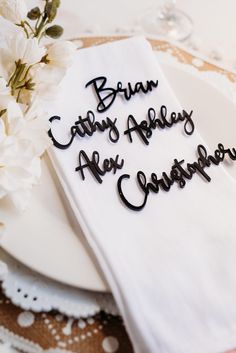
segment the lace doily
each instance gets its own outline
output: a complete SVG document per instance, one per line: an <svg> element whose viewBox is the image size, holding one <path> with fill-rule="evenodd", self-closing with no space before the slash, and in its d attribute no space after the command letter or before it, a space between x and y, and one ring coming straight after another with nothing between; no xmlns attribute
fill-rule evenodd
<svg viewBox="0 0 236 353"><path fill-rule="evenodd" d="M56 282L38 274L30 270L7 255L0 251L0 257L3 262L0 262L0 279L2 279L2 287L7 297L15 304L26 310L31 310L36 312L45 311L47 312L53 309L56 309L65 315L72 316L76 318L91 316L102 310L114 315L118 315L118 310L114 301L112 295L99 293L76 289ZM224 74L224 70L219 69L218 72L212 71L204 71L198 70L205 62L197 57L192 59L191 65L182 58L181 62L173 55L172 48L165 52L161 51L164 49L157 46L154 49L159 60L186 71L206 81L212 85L235 103L236 103L236 85L227 78ZM83 47L83 42L80 40L80 46ZM9 268L6 273L6 266Z"/></svg>
<svg viewBox="0 0 236 353"><path fill-rule="evenodd" d="M110 314L116 315L119 313L111 294L106 294L82 290L71 287L58 283L32 271L2 251L0 251L0 256L2 260L0 263L0 276L2 273L2 287L5 294L15 305L19 306L25 310L31 310L35 312L48 312L54 309L68 316L72 316L76 318L92 316L102 310ZM6 273L6 265L8 270Z"/></svg>

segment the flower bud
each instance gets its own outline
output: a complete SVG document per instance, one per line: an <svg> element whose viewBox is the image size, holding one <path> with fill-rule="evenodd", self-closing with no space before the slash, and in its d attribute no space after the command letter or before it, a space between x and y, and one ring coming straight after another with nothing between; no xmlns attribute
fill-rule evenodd
<svg viewBox="0 0 236 353"><path fill-rule="evenodd" d="M60 5L60 0L53 0L53 2L54 2L56 7L58 8Z"/></svg>
<svg viewBox="0 0 236 353"><path fill-rule="evenodd" d="M54 20L55 16L56 18L57 10L57 3L56 3L53 1L49 2L47 2L45 6L45 12L47 16L49 24L50 23Z"/></svg>
<svg viewBox="0 0 236 353"><path fill-rule="evenodd" d="M31 20L37 20L40 16L41 12L40 14L40 10L39 7L36 7L32 9L28 12L27 17Z"/></svg>
<svg viewBox="0 0 236 353"><path fill-rule="evenodd" d="M63 28L60 26L58 25L54 25L46 29L46 35L47 35L52 38L55 39L59 38L63 33Z"/></svg>

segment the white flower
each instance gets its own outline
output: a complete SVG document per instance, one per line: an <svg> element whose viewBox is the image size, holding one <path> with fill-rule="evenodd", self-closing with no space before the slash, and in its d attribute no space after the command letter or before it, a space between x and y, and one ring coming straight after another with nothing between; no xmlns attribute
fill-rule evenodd
<svg viewBox="0 0 236 353"><path fill-rule="evenodd" d="M45 48L40 46L37 38L31 38L27 39L24 35L23 33L19 32L18 35L9 38L9 40L7 41L9 53L10 54L13 61L16 61L20 59L22 63L29 65L32 65L40 61L45 54L46 50Z"/></svg>
<svg viewBox="0 0 236 353"><path fill-rule="evenodd" d="M9 75L14 71L16 61L21 60L22 64L32 65L41 61L42 57L45 55L46 49L40 46L38 42L37 38L31 38L27 39L22 32L20 32L13 36L7 37L3 47L0 49L1 65Z"/></svg>
<svg viewBox="0 0 236 353"><path fill-rule="evenodd" d="M9 103L7 111L5 121L5 135L11 136L18 139L20 141L25 141L28 145L28 149L31 150L32 157L40 157L51 144L51 141L48 135L49 126L49 122L46 116L48 116L41 111L34 104L24 115L19 105L15 103Z"/></svg>
<svg viewBox="0 0 236 353"><path fill-rule="evenodd" d="M13 99L12 95L11 97L11 92L9 87L7 87L7 83L5 79L2 77L0 77L0 112L5 109L6 109L8 105Z"/></svg>
<svg viewBox="0 0 236 353"><path fill-rule="evenodd" d="M7 96L11 95L10 94L10 90L8 86L7 88L7 83L5 79L2 77L0 77L0 95Z"/></svg>
<svg viewBox="0 0 236 353"><path fill-rule="evenodd" d="M23 20L25 20L27 15L27 8L24 0L0 0L0 15L12 22L18 24Z"/></svg>
<svg viewBox="0 0 236 353"><path fill-rule="evenodd" d="M38 183L41 173L40 158L36 157L32 158L32 151L31 144L25 140L20 140L15 137L7 136L0 141L0 197L9 196L18 209L24 210L28 203L30 194L32 187Z"/></svg>
<svg viewBox="0 0 236 353"><path fill-rule="evenodd" d="M7 196L10 197L13 202L18 209L23 210L27 206L30 196L32 187L38 183L41 173L41 165L40 157L51 143L47 133L49 124L46 118L34 105L24 114L20 105L12 101L8 106L6 114L0 120L1 124L0 135L0 198Z"/></svg>
<svg viewBox="0 0 236 353"><path fill-rule="evenodd" d="M48 50L47 53L47 57L46 57L49 62L48 65L51 65L62 68L67 68L72 64L76 49L76 47L72 42L66 41L61 41L51 45Z"/></svg>
<svg viewBox="0 0 236 353"><path fill-rule="evenodd" d="M55 99L58 93L59 86L66 73L66 69L72 64L75 54L76 50L76 46L72 43L68 41L64 41L50 45L46 54L46 59L47 65L39 64L33 67L31 71L32 82L33 81L35 85L35 89L31 96L36 97L43 102L47 102Z"/></svg>
<svg viewBox="0 0 236 353"><path fill-rule="evenodd" d="M35 85L34 87L34 91L32 91L32 100L36 99L41 102L41 104L47 103L55 99L58 93L60 83L66 74L66 70L63 68L50 66L50 65L40 64L32 68L31 73L31 78Z"/></svg>

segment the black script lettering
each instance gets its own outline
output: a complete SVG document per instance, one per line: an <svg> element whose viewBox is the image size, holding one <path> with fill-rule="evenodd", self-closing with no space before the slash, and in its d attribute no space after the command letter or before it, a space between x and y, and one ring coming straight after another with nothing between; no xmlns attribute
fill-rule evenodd
<svg viewBox="0 0 236 353"><path fill-rule="evenodd" d="M169 119L167 119L167 107L163 104L160 109L159 115L158 119L156 112L153 108L149 108L147 116L147 120L142 120L139 124L133 115L129 114L127 121L127 128L123 133L128 136L129 141L133 143L132 134L134 131L146 145L149 145L149 140L152 135L152 131L158 128L162 129L167 128L171 128L174 124L185 121L184 130L187 135L191 135L194 131L194 124L192 118L191 118L193 111L187 112L184 110L181 112L176 113L171 111Z"/></svg>
<svg viewBox="0 0 236 353"><path fill-rule="evenodd" d="M100 157L99 152L95 151L92 154L91 160L83 149L79 153L79 165L75 169L76 172L80 172L82 179L85 180L84 169L87 167L99 183L102 183L102 179L101 176L103 176L108 172L113 171L114 175L116 173L117 169L122 169L122 168L124 164L124 160L123 159L119 160L119 155L116 155L115 159L112 158L106 159L105 158L99 167Z"/></svg>
<svg viewBox="0 0 236 353"><path fill-rule="evenodd" d="M216 150L214 151L214 155L208 155L206 148L202 145L197 145L197 150L198 160L192 163L187 163L185 170L183 166L184 160L180 160L174 159L174 163L171 168L169 175L163 171L161 178L158 178L156 173L152 173L150 177L151 181L147 182L146 174L142 171L138 171L136 176L138 188L143 195L143 202L139 205L134 205L128 200L124 194L122 185L124 180L130 180L130 174L125 174L120 176L117 182L118 193L123 203L132 210L139 211L145 207L150 192L158 194L161 188L164 191L168 192L173 184L176 183L181 189L185 187L186 183L186 180L191 180L194 174L197 173L204 178L208 182L212 181L210 177L206 172L204 168L209 167L213 164L218 165L224 161L226 154L231 160L236 160L236 149L224 148L223 144L219 143Z"/></svg>
<svg viewBox="0 0 236 353"><path fill-rule="evenodd" d="M87 135L91 137L96 131L104 132L105 130L109 130L109 138L111 142L116 143L119 139L120 136L119 131L116 125L117 119L112 120L108 117L100 121L96 121L94 113L92 111L88 111L86 117L78 116L78 119L70 129L70 137L68 142L63 144L57 140L53 134L51 128L48 132L49 137L51 138L55 147L62 149L67 149L72 144L75 137L77 135L82 138ZM56 120L60 121L62 117L54 116L49 119L51 123Z"/></svg>
<svg viewBox="0 0 236 353"><path fill-rule="evenodd" d="M106 87L107 79L105 76L101 76L88 81L85 87L92 85L94 89L99 102L97 106L97 111L102 112L106 111L114 102L118 94L123 96L126 100L130 100L132 96L136 94L142 92L140 93L146 94L151 91L158 86L158 80L152 81L154 80L147 80L145 85L141 82L136 82L133 87L129 81L127 87L123 87L122 82L118 81L116 88Z"/></svg>

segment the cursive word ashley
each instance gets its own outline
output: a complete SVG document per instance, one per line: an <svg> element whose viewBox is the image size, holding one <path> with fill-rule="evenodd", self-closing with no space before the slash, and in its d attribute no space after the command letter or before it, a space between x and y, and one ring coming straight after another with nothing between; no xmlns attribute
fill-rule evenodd
<svg viewBox="0 0 236 353"><path fill-rule="evenodd" d="M184 110L181 112L175 113L177 112L170 112L167 118L168 113L166 105L162 105L159 112L158 117L156 112L153 108L149 108L147 116L147 120L142 120L140 123L136 121L135 117L130 114L127 120L127 130L124 131L124 134L128 136L130 142L133 143L132 134L136 133L141 140L147 145L149 144L149 140L152 135L152 131L158 128L162 129L167 128L171 128L175 124L180 122L184 122L184 130L187 135L191 135L194 131L194 124L192 119L192 115L193 111L188 112Z"/></svg>

